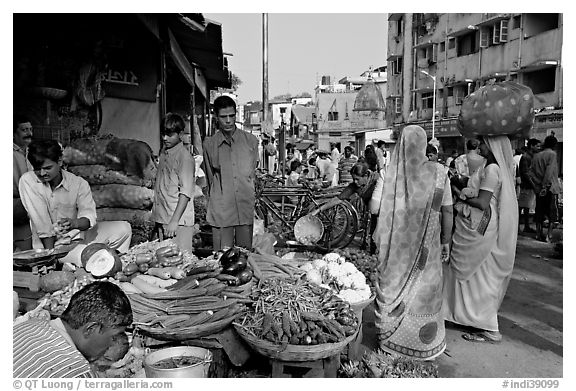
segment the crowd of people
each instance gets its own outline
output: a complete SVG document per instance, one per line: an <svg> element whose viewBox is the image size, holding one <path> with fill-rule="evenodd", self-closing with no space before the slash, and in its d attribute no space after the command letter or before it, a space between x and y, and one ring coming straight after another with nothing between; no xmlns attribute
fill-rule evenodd
<svg viewBox="0 0 576 391"><path fill-rule="evenodd" d="M351 146L345 146L342 155L334 143L330 152L312 146L303 152L287 145L287 185L298 187L303 180L317 179L345 187L333 203L357 194L371 210L371 251L379 256L376 307L380 346L385 350L420 359L433 359L445 350L445 321L472 327L475 331L462 335L469 342L499 342L502 338L498 327L497 314L513 270L519 213L524 217L524 232L531 232L528 213L535 208L536 234L545 241L558 219L557 203L560 187L554 136L546 137L541 150L539 140L530 139L517 165L507 136L487 136L468 140L466 155L452 154L446 166L438 162L438 149L427 141L425 130L412 124L404 128L392 153L388 152L384 141L368 145L359 158ZM63 169L62 148L55 140L32 140L32 123L26 117L16 117L14 123L14 250L32 249L33 235L44 248L53 248L67 239L78 239L80 244L61 261L80 265L80 252L89 243L105 243L121 253L128 250L132 229L127 222L97 222L95 204L87 181ZM14 326L14 376L90 376L89 364L98 359L132 320L129 304L124 294L113 284L95 283L75 294L60 320ZM207 221L212 227L214 251L235 245L252 248L256 170L258 166L273 173L277 168L274 140L260 140L236 126L236 103L223 95L214 101L214 111L219 131L203 140L202 153L207 189ZM191 249L194 219L195 158L182 145L184 119L177 114L169 113L162 122L162 140L152 215L156 233L163 238L174 238L182 248ZM65 356L57 357L50 348L40 355L35 348L62 347ZM548 235L543 232L545 219L548 223Z"/></svg>

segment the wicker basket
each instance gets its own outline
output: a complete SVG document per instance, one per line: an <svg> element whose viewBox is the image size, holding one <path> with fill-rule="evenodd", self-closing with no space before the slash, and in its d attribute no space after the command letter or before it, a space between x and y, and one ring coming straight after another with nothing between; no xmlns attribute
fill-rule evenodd
<svg viewBox="0 0 576 391"><path fill-rule="evenodd" d="M351 308L357 316L360 323L362 322L362 315L364 308L365 308L373 302L375 298L375 294L373 293L370 298L367 299L356 303L350 303Z"/></svg>
<svg viewBox="0 0 576 391"><path fill-rule="evenodd" d="M300 362L309 361L313 361L333 356L340 353L356 336L359 329L352 335L337 343L330 343L315 345L293 345L289 344L285 346L280 345L276 345L266 340L260 339L249 334L242 328L235 324L233 325L236 331L245 342L254 350L262 355L276 360L285 361L296 361Z"/></svg>

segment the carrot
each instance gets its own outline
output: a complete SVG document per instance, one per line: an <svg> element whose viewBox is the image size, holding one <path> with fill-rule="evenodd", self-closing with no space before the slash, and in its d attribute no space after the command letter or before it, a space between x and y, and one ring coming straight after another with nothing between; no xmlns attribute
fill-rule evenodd
<svg viewBox="0 0 576 391"><path fill-rule="evenodd" d="M262 331L261 335L266 335L271 329L273 320L273 316L270 312L266 312L264 315L264 317L262 325Z"/></svg>
<svg viewBox="0 0 576 391"><path fill-rule="evenodd" d="M287 311L284 311L282 314L282 327L284 334L288 336L290 338L292 335L289 319L290 319Z"/></svg>

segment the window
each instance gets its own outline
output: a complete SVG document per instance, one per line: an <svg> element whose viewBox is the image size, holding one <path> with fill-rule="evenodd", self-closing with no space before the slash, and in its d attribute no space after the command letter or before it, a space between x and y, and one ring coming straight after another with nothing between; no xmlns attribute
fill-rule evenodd
<svg viewBox="0 0 576 391"><path fill-rule="evenodd" d="M403 18L401 18L396 21L396 36L401 36L403 35L404 25Z"/></svg>
<svg viewBox="0 0 576 391"><path fill-rule="evenodd" d="M328 121L338 121L338 112L333 111L329 111L331 112L328 112Z"/></svg>
<svg viewBox="0 0 576 391"><path fill-rule="evenodd" d="M516 15L518 16L514 16L512 22L512 29L517 29L521 27L521 15Z"/></svg>
<svg viewBox="0 0 576 391"><path fill-rule="evenodd" d="M421 94L422 104L422 108L425 109L433 109L433 92L427 92Z"/></svg>
<svg viewBox="0 0 576 391"><path fill-rule="evenodd" d="M439 50L440 52L444 52L445 50L445 42L441 42L440 44L440 48Z"/></svg>
<svg viewBox="0 0 576 391"><path fill-rule="evenodd" d="M523 83L531 88L534 94L539 94L543 93L552 92L555 90L556 74L556 66L547 68L531 72L525 72L523 76Z"/></svg>
<svg viewBox="0 0 576 391"><path fill-rule="evenodd" d="M433 44L419 50L419 57L427 59L429 64L436 63L437 61L437 44Z"/></svg>
<svg viewBox="0 0 576 391"><path fill-rule="evenodd" d="M455 48L456 44L456 42L455 38L449 38L448 45L448 49L452 49Z"/></svg>
<svg viewBox="0 0 576 391"><path fill-rule="evenodd" d="M402 111L402 101L400 97L396 97L395 99L394 97L394 102L395 112L396 114L400 114Z"/></svg>
<svg viewBox="0 0 576 391"><path fill-rule="evenodd" d="M453 92L454 88L452 87L448 87L448 96L451 97L453 96Z"/></svg>
<svg viewBox="0 0 576 391"><path fill-rule="evenodd" d="M250 124L259 124L260 122L260 117L259 112L251 112L250 115Z"/></svg>
<svg viewBox="0 0 576 391"><path fill-rule="evenodd" d="M280 109L280 113L282 114L286 113L286 108L285 107L281 107Z"/></svg>
<svg viewBox="0 0 576 391"><path fill-rule="evenodd" d="M402 66L403 64L402 57L399 57L391 61L391 65L392 73L393 75L397 75L402 73Z"/></svg>
<svg viewBox="0 0 576 391"><path fill-rule="evenodd" d="M482 27L480 31L480 47L485 48L492 45L496 45L508 41L508 20L501 20L489 26Z"/></svg>
<svg viewBox="0 0 576 391"><path fill-rule="evenodd" d="M465 96L465 89L463 89L467 86L455 86L453 91L454 97L455 105L461 105L463 100Z"/></svg>
<svg viewBox="0 0 576 391"><path fill-rule="evenodd" d="M531 14L524 14L524 37L527 38L559 27L559 14L555 13Z"/></svg>
<svg viewBox="0 0 576 391"><path fill-rule="evenodd" d="M475 31L458 37L457 46L457 56L462 56L472 54L478 52L479 49L478 44L478 36Z"/></svg>

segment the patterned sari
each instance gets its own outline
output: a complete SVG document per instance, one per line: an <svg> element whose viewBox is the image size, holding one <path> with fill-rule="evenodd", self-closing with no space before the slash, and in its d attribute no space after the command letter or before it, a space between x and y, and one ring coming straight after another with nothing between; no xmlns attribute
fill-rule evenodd
<svg viewBox="0 0 576 391"><path fill-rule="evenodd" d="M383 350L418 359L431 359L441 354L445 348L445 332L442 314L442 278L440 232L440 211L446 180L446 172L440 164L429 162L425 154L426 135L423 129L417 126L409 126L403 129L400 142L395 149L390 164L386 173L378 223L374 238L380 249L378 274L376 324L379 331L380 346Z"/></svg>

